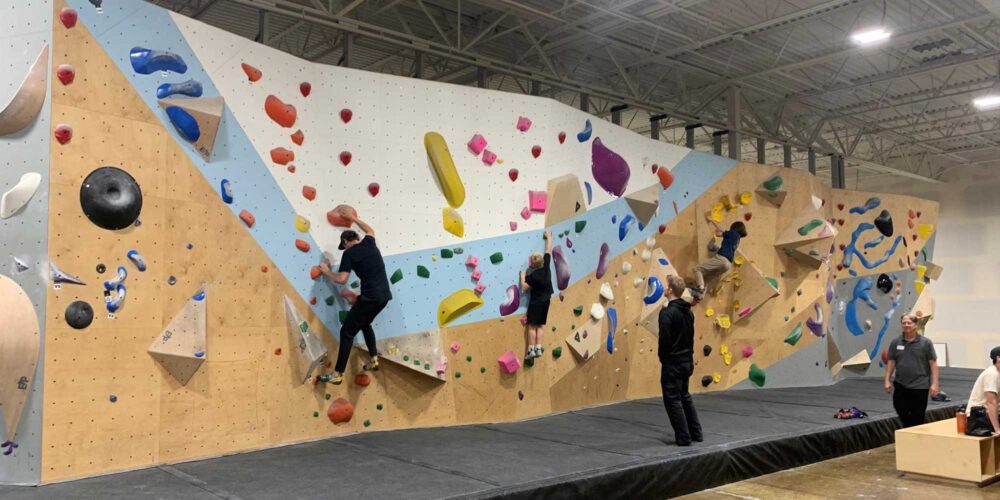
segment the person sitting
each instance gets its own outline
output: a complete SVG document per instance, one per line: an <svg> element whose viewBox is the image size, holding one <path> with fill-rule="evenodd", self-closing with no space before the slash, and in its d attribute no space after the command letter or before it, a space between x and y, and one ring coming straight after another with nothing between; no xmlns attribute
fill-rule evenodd
<svg viewBox="0 0 1000 500"><path fill-rule="evenodd" d="M1000 394L1000 346L993 348L990 353L991 365L981 372L973 386L968 402L966 412L967 418L966 431L967 435L984 437L1000 433L1000 422L998 422L998 394Z"/></svg>

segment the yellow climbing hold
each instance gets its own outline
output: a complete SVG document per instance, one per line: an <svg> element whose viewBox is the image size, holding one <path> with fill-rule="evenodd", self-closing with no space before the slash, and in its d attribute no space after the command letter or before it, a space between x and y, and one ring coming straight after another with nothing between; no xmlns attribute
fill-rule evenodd
<svg viewBox="0 0 1000 500"><path fill-rule="evenodd" d="M720 202L724 207L728 211L733 211L736 207L731 197L727 194L720 197Z"/></svg>
<svg viewBox="0 0 1000 500"><path fill-rule="evenodd" d="M483 300L471 289L460 289L442 300L439 305L437 313L439 326L445 326L461 316L483 305Z"/></svg>
<svg viewBox="0 0 1000 500"><path fill-rule="evenodd" d="M748 191L744 192L739 195L739 203L743 205L748 205L752 200L752 193Z"/></svg>
<svg viewBox="0 0 1000 500"><path fill-rule="evenodd" d="M724 356L724 362L726 366L730 366L732 359L732 353L727 352Z"/></svg>
<svg viewBox="0 0 1000 500"><path fill-rule="evenodd" d="M436 262L437 260L437 256L435 255L431 255L432 262Z"/></svg>
<svg viewBox="0 0 1000 500"><path fill-rule="evenodd" d="M454 235L460 237L464 237L464 223L460 214L453 208L448 207L442 208L443 226L445 230Z"/></svg>
<svg viewBox="0 0 1000 500"><path fill-rule="evenodd" d="M714 372L712 376L713 382L714 383L719 383L721 380L721 374L717 372Z"/></svg>
<svg viewBox="0 0 1000 500"><path fill-rule="evenodd" d="M718 223L722 223L724 219L723 212L724 207L722 203L717 203L713 205L713 206L709 215L710 219Z"/></svg>
<svg viewBox="0 0 1000 500"><path fill-rule="evenodd" d="M927 267L924 265L917 265L916 268L917 275L917 279L921 281L923 280L926 274Z"/></svg>
<svg viewBox="0 0 1000 500"><path fill-rule="evenodd" d="M734 257L733 263L737 266L741 266L745 263L745 259L742 255L738 255Z"/></svg>
<svg viewBox="0 0 1000 500"><path fill-rule="evenodd" d="M466 193L462 182L443 136L436 132L427 132L424 137L425 148L430 162L444 196L451 207L458 208L464 203Z"/></svg>
<svg viewBox="0 0 1000 500"><path fill-rule="evenodd" d="M741 302L738 300L734 300L733 303L733 310L735 311L739 311L741 308Z"/></svg>
<svg viewBox="0 0 1000 500"><path fill-rule="evenodd" d="M918 280L914 282L914 288L917 294L919 295L923 290L925 286L925 282L921 280Z"/></svg>
<svg viewBox="0 0 1000 500"><path fill-rule="evenodd" d="M310 228L310 221L304 217L296 214L295 221L295 226L296 230L302 233L307 233Z"/></svg>
<svg viewBox="0 0 1000 500"><path fill-rule="evenodd" d="M723 329L729 329L731 326L731 321L729 315L721 314L716 317L716 322L719 327Z"/></svg>
<svg viewBox="0 0 1000 500"><path fill-rule="evenodd" d="M712 317L714 314L714 309L710 307L707 307L705 310L705 316L708 317Z"/></svg>
<svg viewBox="0 0 1000 500"><path fill-rule="evenodd" d="M930 238L934 231L934 224L918 224L917 229L918 238L925 240Z"/></svg>
<svg viewBox="0 0 1000 500"><path fill-rule="evenodd" d="M722 344L719 349L720 355L724 355L730 352L728 345L729 344Z"/></svg>

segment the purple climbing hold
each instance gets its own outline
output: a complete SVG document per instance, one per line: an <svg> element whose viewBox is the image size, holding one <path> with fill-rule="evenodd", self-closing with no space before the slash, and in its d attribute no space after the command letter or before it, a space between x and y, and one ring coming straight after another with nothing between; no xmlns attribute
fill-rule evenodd
<svg viewBox="0 0 1000 500"><path fill-rule="evenodd" d="M625 193L630 177L630 169L625 159L604 145L599 137L592 142L592 174L598 185L610 194L620 198Z"/></svg>
<svg viewBox="0 0 1000 500"><path fill-rule="evenodd" d="M554 262L556 273L557 285L559 290L565 290L568 286L571 274L568 262L564 256L560 246L556 246L552 251L552 255Z"/></svg>
<svg viewBox="0 0 1000 500"><path fill-rule="evenodd" d="M520 293L517 285L511 285L506 290L507 297L506 301L500 304L499 311L501 316L507 316L515 312L520 306Z"/></svg>
<svg viewBox="0 0 1000 500"><path fill-rule="evenodd" d="M602 243L602 245L600 248L599 261L596 270L595 278L600 279L605 275L608 267L607 259L609 254L609 247L606 243Z"/></svg>

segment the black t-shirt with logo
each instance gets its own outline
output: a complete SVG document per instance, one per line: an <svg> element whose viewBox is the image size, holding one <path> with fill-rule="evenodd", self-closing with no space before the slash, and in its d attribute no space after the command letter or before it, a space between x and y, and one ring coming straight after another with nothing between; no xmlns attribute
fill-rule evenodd
<svg viewBox="0 0 1000 500"><path fill-rule="evenodd" d="M344 251L338 272L354 272L361 280L361 297L370 300L391 300L392 297L382 255L376 244L375 239L371 236L365 236L361 242Z"/></svg>
<svg viewBox="0 0 1000 500"><path fill-rule="evenodd" d="M530 294L529 303L541 303L549 300L553 294L553 289L551 279L551 273L550 269L551 261L551 256L547 252L544 256L544 262L541 268L534 269L526 275L525 281L530 287Z"/></svg>

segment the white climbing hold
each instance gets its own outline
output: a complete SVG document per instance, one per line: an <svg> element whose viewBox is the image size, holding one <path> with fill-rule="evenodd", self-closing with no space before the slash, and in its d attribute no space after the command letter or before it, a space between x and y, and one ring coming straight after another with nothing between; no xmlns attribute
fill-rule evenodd
<svg viewBox="0 0 1000 500"><path fill-rule="evenodd" d="M642 285L645 281L643 278L639 277L637 278L635 278L633 282L633 286L637 288L638 287Z"/></svg>
<svg viewBox="0 0 1000 500"><path fill-rule="evenodd" d="M23 261L17 257L13 257L13 259L16 271L20 273L28 270L31 267Z"/></svg>
<svg viewBox="0 0 1000 500"><path fill-rule="evenodd" d="M627 261L622 264L622 270L623 274L628 274L632 269L632 264Z"/></svg>
<svg viewBox="0 0 1000 500"><path fill-rule="evenodd" d="M12 216L28 203L33 195L37 190L41 182L41 174L30 172L23 175L17 184L5 193L0 201L0 219L6 219Z"/></svg>
<svg viewBox="0 0 1000 500"><path fill-rule="evenodd" d="M610 301L614 300L614 295L613 291L611 287L608 283L602 283L600 290L600 296L606 300Z"/></svg>
<svg viewBox="0 0 1000 500"><path fill-rule="evenodd" d="M645 262L649 261L651 257L651 252L648 250L643 250L641 256L642 261Z"/></svg>
<svg viewBox="0 0 1000 500"><path fill-rule="evenodd" d="M592 318L596 321L600 321L605 316L605 311L603 307L598 303L593 303L591 309L590 314Z"/></svg>
<svg viewBox="0 0 1000 500"><path fill-rule="evenodd" d="M646 239L646 248L651 249L655 247L656 241L654 236L651 236Z"/></svg>

